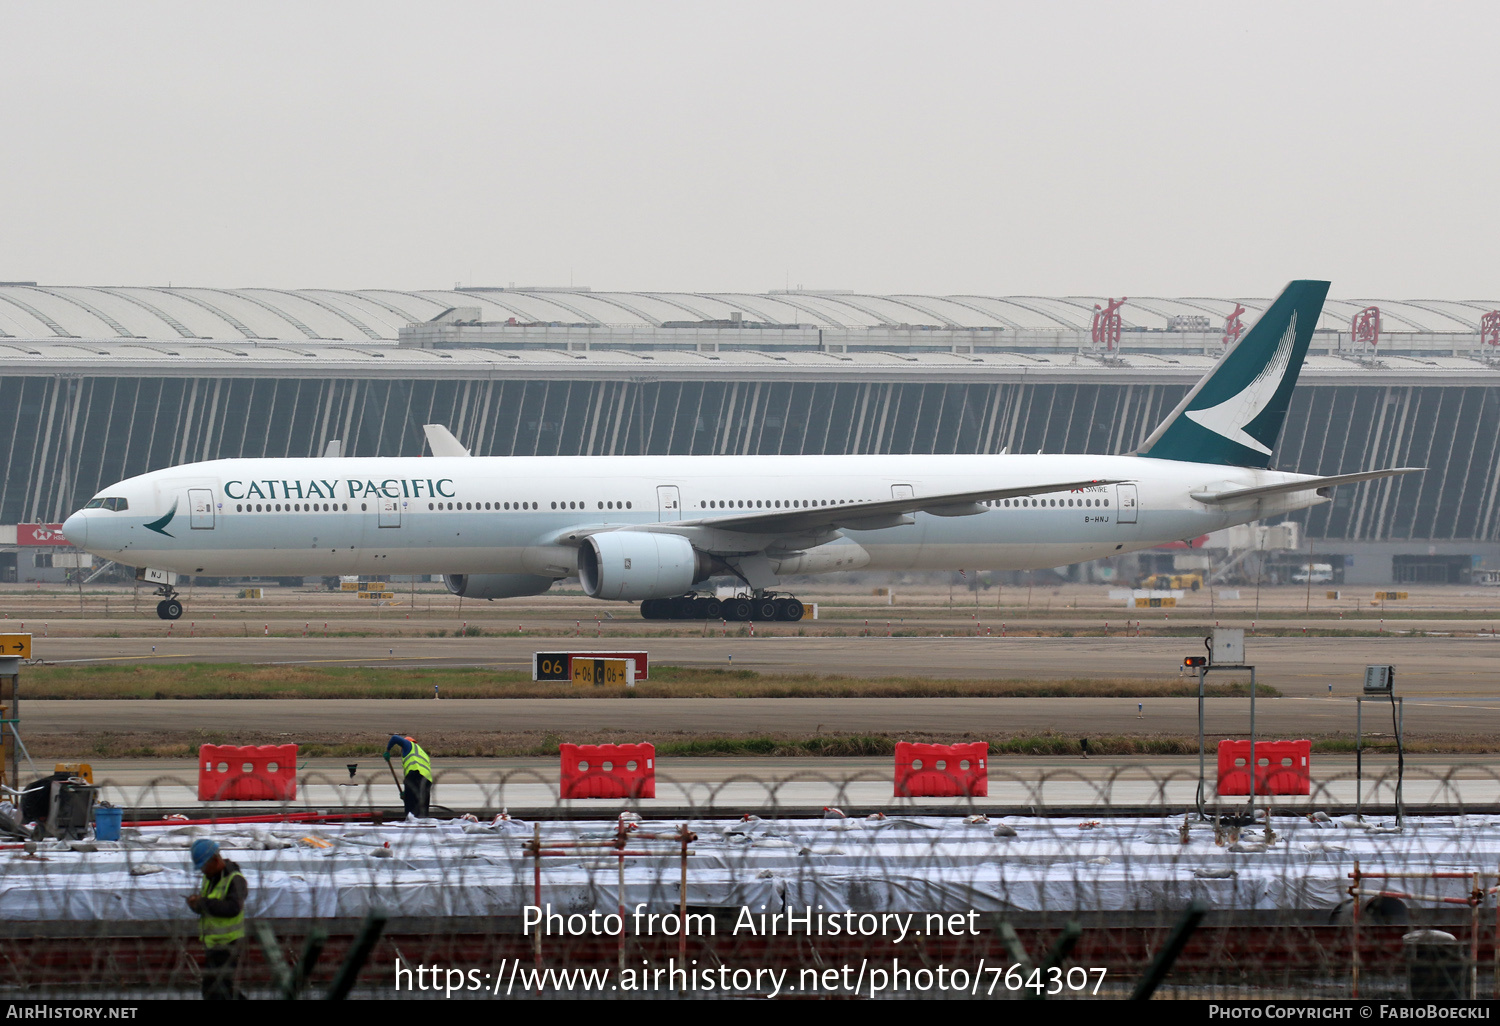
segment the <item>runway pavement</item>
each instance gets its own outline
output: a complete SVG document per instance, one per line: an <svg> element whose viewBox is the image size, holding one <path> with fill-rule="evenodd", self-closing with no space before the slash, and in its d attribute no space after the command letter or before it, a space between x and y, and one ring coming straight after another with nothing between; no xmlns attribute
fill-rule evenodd
<svg viewBox="0 0 1500 1026"><path fill-rule="evenodd" d="M1126 637L1046 638L835 638L778 636L751 638L552 639L491 637L375 639L361 638L75 638L35 639L37 656L58 664L224 662L321 666L484 666L513 671L529 670L533 652L640 646L658 663L692 667L735 667L766 673L809 673L869 677L916 676L969 679L1004 678L1056 679L1095 677L1158 679L1176 674L1184 656L1202 654L1202 642L1195 638ZM1367 663L1389 663L1398 666L1398 689L1401 694L1500 698L1500 640L1489 637L1261 638L1251 635L1246 642L1247 660L1256 664L1259 679L1293 696L1312 697L1355 693Z"/></svg>

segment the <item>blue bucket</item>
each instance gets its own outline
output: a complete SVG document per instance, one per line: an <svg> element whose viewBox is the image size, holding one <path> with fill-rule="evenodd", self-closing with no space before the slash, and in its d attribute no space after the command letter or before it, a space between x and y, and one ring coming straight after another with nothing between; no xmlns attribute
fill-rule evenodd
<svg viewBox="0 0 1500 1026"><path fill-rule="evenodd" d="M120 839L123 813L122 808L111 806L96 806L94 811L95 833L95 840L116 841Z"/></svg>

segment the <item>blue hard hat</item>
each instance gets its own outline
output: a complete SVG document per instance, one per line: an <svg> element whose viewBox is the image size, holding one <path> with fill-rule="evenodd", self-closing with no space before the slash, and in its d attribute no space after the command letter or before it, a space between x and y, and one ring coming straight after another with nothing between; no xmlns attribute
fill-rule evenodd
<svg viewBox="0 0 1500 1026"><path fill-rule="evenodd" d="M216 841L206 838L201 838L193 842L190 851L192 862L195 870L201 870L210 859L219 853L220 849Z"/></svg>

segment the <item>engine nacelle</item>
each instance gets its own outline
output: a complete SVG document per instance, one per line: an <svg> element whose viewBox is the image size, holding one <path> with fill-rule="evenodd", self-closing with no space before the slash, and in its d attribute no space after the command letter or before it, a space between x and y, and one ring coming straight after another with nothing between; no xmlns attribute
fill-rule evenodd
<svg viewBox="0 0 1500 1026"><path fill-rule="evenodd" d="M523 574L462 574L458 575L444 575L444 582L450 593L463 597L488 599L522 597L544 593L553 585L555 578L546 576Z"/></svg>
<svg viewBox="0 0 1500 1026"><path fill-rule="evenodd" d="M630 531L616 531L589 536L580 547L578 559L580 583L590 597L609 600L636 600L673 597L688 592L696 582L709 578L712 570L712 558L695 550L687 539L677 535Z"/></svg>

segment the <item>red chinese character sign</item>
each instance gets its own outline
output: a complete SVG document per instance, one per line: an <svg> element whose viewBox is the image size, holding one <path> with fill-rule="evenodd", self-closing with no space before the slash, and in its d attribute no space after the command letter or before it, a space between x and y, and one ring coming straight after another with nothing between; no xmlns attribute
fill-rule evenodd
<svg viewBox="0 0 1500 1026"><path fill-rule="evenodd" d="M1480 327L1480 344L1500 348L1500 310L1486 312L1482 317Z"/></svg>
<svg viewBox="0 0 1500 1026"><path fill-rule="evenodd" d="M1372 306L1362 310L1354 316L1351 322L1351 334L1352 340L1355 344L1366 343L1370 345L1372 349L1378 346L1380 334L1380 312L1378 307Z"/></svg>
<svg viewBox="0 0 1500 1026"><path fill-rule="evenodd" d="M1120 342L1122 319L1118 311L1128 299L1122 296L1119 300L1108 299L1105 308L1095 304L1091 333L1093 345L1097 346L1102 344L1109 350L1115 349Z"/></svg>
<svg viewBox="0 0 1500 1026"><path fill-rule="evenodd" d="M1238 341L1245 329L1241 317L1246 312L1246 308L1237 303L1235 309L1226 319L1224 327L1222 342L1226 347Z"/></svg>

